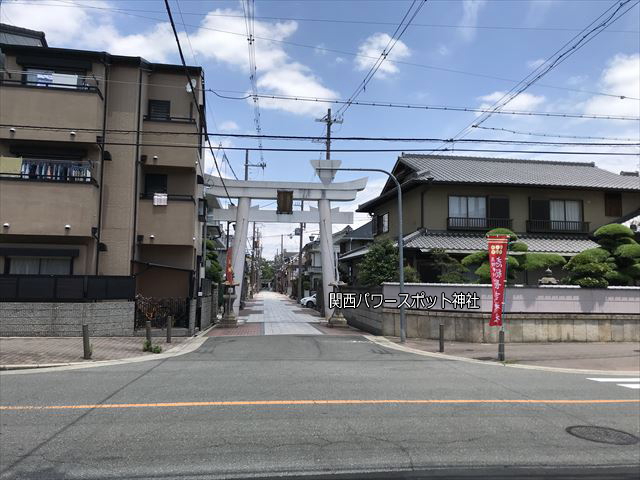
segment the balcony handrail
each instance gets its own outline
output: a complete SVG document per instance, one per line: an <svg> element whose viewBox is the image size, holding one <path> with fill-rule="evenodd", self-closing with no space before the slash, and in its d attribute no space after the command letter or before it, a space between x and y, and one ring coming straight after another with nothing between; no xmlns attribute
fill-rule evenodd
<svg viewBox="0 0 640 480"><path fill-rule="evenodd" d="M512 222L511 218L480 217L479 217L447 217L447 228L452 229L475 229L498 228L498 227L505 228L511 228Z"/></svg>
<svg viewBox="0 0 640 480"><path fill-rule="evenodd" d="M529 219L526 222L528 232L553 232L576 233L589 233L589 226L590 222L581 221L565 220Z"/></svg>
<svg viewBox="0 0 640 480"><path fill-rule="evenodd" d="M93 92L97 93L102 100L103 98L102 93L97 85L90 85L85 83L78 85L64 84L51 82L31 81L24 79L15 80L11 79L0 79L0 86L5 86L23 87L34 88L49 89L59 91L70 91Z"/></svg>
<svg viewBox="0 0 640 480"><path fill-rule="evenodd" d="M195 198L191 195L175 194L167 194L167 200L186 201L190 201L195 202ZM155 194L163 192L158 192L154 193L140 193L140 199L149 200L153 200Z"/></svg>

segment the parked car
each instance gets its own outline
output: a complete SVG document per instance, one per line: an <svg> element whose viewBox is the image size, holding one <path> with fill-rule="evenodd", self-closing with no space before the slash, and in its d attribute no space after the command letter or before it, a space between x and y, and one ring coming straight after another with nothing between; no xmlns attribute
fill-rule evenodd
<svg viewBox="0 0 640 480"><path fill-rule="evenodd" d="M314 294L307 297L305 297L300 300L300 304L309 308L314 308L316 305L316 295L314 292Z"/></svg>

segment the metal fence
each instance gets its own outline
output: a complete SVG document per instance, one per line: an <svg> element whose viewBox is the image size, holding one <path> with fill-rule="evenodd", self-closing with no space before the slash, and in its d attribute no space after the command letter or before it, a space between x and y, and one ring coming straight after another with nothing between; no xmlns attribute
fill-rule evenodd
<svg viewBox="0 0 640 480"><path fill-rule="evenodd" d="M138 296L136 299L136 309L134 329L144 329L147 320L151 321L151 328L166 328L168 316L173 316L173 322L172 326L178 328L189 328L190 298L154 298Z"/></svg>
<svg viewBox="0 0 640 480"><path fill-rule="evenodd" d="M122 299L133 300L135 296L135 278L130 276L94 276L72 275L25 275L9 274L0 276L0 301L8 302L25 301L54 302L75 301L111 300Z"/></svg>

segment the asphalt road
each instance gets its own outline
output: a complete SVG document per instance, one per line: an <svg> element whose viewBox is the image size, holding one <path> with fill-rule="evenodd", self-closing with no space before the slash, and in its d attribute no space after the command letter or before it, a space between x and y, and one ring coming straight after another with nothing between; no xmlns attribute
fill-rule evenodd
<svg viewBox="0 0 640 480"><path fill-rule="evenodd" d="M209 338L199 350L179 357L149 362L47 373L0 374L0 477L33 479L166 478L190 479L264 477L313 474L310 478L371 478L541 478L547 476L571 478L638 478L640 474L640 444L601 443L572 436L565 429L576 426L606 427L640 436L640 392L609 383L588 380L589 375L517 369L425 357L388 349L357 336L286 336ZM632 443L634 438L613 432L610 441ZM587 428L581 432L607 439L603 432ZM24 406L57 408L15 409Z"/></svg>

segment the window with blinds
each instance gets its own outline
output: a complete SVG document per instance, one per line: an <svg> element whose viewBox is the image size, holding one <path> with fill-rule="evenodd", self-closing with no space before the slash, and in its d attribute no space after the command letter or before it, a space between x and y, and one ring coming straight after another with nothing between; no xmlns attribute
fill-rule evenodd
<svg viewBox="0 0 640 480"><path fill-rule="evenodd" d="M170 120L170 101L162 100L149 100L148 107L148 118L151 120Z"/></svg>

